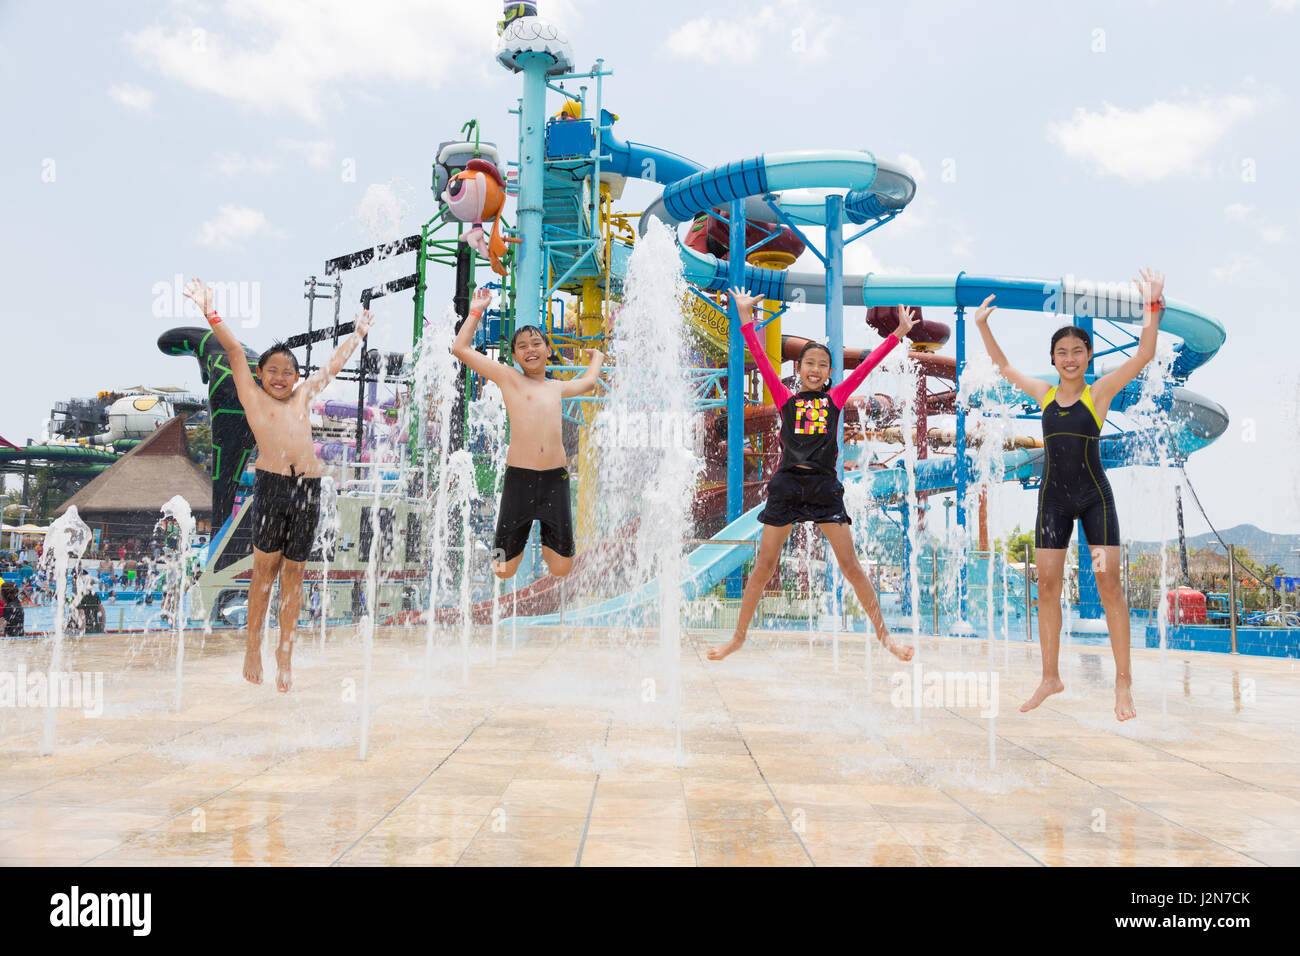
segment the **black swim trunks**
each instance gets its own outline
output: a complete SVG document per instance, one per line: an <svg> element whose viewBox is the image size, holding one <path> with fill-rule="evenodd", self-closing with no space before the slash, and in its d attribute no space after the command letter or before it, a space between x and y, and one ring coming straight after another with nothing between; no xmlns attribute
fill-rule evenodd
<svg viewBox="0 0 1300 956"><path fill-rule="evenodd" d="M506 467L493 547L501 554L500 560L509 561L521 553L525 546L534 520L541 523L541 543L562 557L572 557L576 551L572 525L568 471L563 467L540 471L512 466Z"/></svg>
<svg viewBox="0 0 1300 956"><path fill-rule="evenodd" d="M756 520L768 525L781 526L802 522L851 524L843 503L843 486L835 475L797 468L777 471L768 482L766 505Z"/></svg>
<svg viewBox="0 0 1300 956"><path fill-rule="evenodd" d="M1102 423L1097 417L1089 385L1085 387L1080 398L1064 408L1056 402L1057 387L1050 389L1043 401L1044 472L1039 497L1035 547L1052 550L1067 549L1075 521L1080 520L1085 538L1089 546L1116 546L1120 544L1120 533L1113 493L1102 466L1099 450Z"/></svg>
<svg viewBox="0 0 1300 956"><path fill-rule="evenodd" d="M281 552L286 560L306 561L313 546L319 514L320 478L295 475L281 475L257 469L254 488L253 519L253 542L256 549L266 553Z"/></svg>

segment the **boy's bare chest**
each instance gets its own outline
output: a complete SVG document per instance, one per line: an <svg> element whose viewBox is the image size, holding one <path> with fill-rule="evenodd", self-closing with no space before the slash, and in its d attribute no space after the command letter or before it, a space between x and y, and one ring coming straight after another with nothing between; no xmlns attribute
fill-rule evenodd
<svg viewBox="0 0 1300 956"><path fill-rule="evenodd" d="M310 436L311 432L310 420L306 411L297 401L292 401L265 403L249 415L250 424L255 431L264 429L285 439L299 434Z"/></svg>
<svg viewBox="0 0 1300 956"><path fill-rule="evenodd" d="M561 402L561 393L558 383L549 382L544 384L528 384L516 388L513 402L508 402L508 412L513 416L533 418L542 415L558 413Z"/></svg>

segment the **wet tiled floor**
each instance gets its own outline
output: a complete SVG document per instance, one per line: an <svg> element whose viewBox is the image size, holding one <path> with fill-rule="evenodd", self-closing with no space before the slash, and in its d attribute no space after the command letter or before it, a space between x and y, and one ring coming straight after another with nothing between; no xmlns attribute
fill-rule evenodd
<svg viewBox="0 0 1300 956"><path fill-rule="evenodd" d="M289 696L242 682L239 638L187 634L179 707L172 636L86 638L67 644L67 670L104 675L98 715L93 697L57 710L53 754L41 756L47 712L32 706L0 706L0 865L909 865L1300 865L1300 675L1293 661L1170 651L1162 668L1158 651L1134 650L1138 720L1119 726L1112 716L1109 651L1089 646L1062 652L1066 691L1027 716L1016 709L1038 681L1037 645L921 637L917 665L900 666L876 648L867 660L860 635L847 637L836 656L827 636L756 634L741 652L719 665L704 660L704 648L722 634L692 634L680 654L681 693L654 631L513 629L502 625L494 662L489 628L474 628L466 652L457 628L428 636L421 630L381 630L375 642L368 692L362 646L350 627L303 639ZM50 665L48 641L0 643L0 673L27 683ZM363 702L370 700L365 760L360 759Z"/></svg>

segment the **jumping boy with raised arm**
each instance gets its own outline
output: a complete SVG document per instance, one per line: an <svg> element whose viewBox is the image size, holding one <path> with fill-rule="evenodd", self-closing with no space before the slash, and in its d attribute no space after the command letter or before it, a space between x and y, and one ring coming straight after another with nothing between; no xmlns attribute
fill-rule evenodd
<svg viewBox="0 0 1300 956"><path fill-rule="evenodd" d="M545 373L552 351L540 328L530 325L517 327L511 340L512 356L523 372L493 360L472 348L474 333L492 295L487 289L478 289L472 299L470 313L459 330L452 351L456 358L501 388L508 416L511 435L494 543L493 572L502 579L515 575L534 520L541 524L542 554L550 573L561 578L570 572L575 551L565 450L562 439L561 399L582 395L594 389L605 357L599 350L588 350L588 369L572 380L550 380Z"/></svg>
<svg viewBox="0 0 1300 956"><path fill-rule="evenodd" d="M221 346L227 351L236 388L258 448L254 502L254 566L249 595L244 678L257 685L262 682L261 640L271 589L278 576L280 583L280 642L276 651L278 691L287 692L291 686L291 655L301 601L303 566L311 551L319 512L320 468L313 445L309 413L310 402L336 376L368 332L372 319L368 310L355 318L355 331L341 343L331 358L298 388L299 367L294 354L282 343L275 343L260 356L257 368L261 385L254 379L237 338L214 310L212 291L196 278L189 283L185 295L200 306Z"/></svg>

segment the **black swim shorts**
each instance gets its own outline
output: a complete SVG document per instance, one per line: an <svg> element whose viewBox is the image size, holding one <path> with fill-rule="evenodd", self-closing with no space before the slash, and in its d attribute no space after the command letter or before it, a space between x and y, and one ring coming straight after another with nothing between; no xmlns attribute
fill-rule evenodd
<svg viewBox="0 0 1300 956"><path fill-rule="evenodd" d="M524 550L534 520L541 523L541 543L562 557L572 557L576 551L572 525L568 471L563 467L539 471L511 466L506 467L494 542L499 560L510 561Z"/></svg>
<svg viewBox="0 0 1300 956"><path fill-rule="evenodd" d="M283 475L257 469L254 488L253 519L253 539L255 548L266 553L282 552L284 559L300 562L307 560L313 546L319 514L320 490L320 478Z"/></svg>
<svg viewBox="0 0 1300 956"><path fill-rule="evenodd" d="M784 526L802 522L851 524L843 502L843 486L834 474L828 475L814 471L796 469L788 471L777 471L768 482L766 506L757 519L762 523L775 526Z"/></svg>

